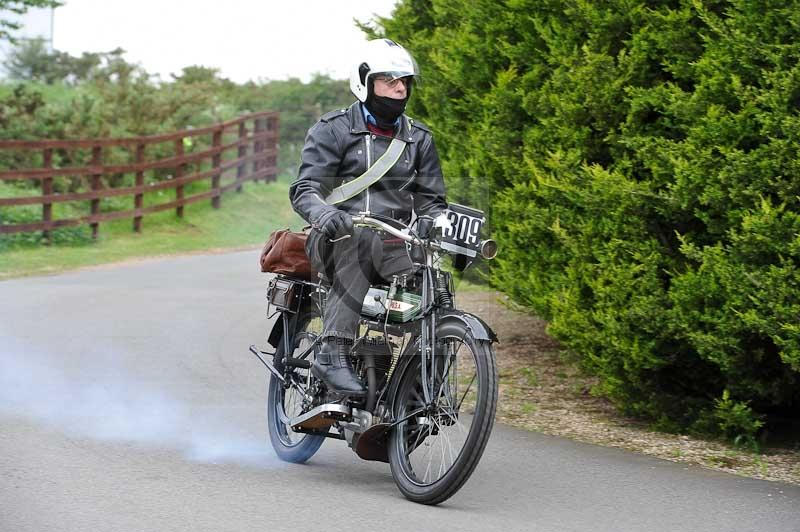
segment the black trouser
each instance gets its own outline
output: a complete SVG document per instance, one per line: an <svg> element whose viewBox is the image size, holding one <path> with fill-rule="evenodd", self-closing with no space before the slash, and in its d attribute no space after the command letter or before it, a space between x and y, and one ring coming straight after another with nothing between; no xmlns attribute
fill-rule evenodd
<svg viewBox="0 0 800 532"><path fill-rule="evenodd" d="M331 281L331 289L328 295L325 311L323 336L335 336L340 338L355 339L357 331L359 318L363 302L371 284L390 281L392 275L411 274L412 265L405 242L390 236L383 238L373 230L356 227L352 237L332 243L318 231L312 230L306 242L306 250L313 266Z"/></svg>

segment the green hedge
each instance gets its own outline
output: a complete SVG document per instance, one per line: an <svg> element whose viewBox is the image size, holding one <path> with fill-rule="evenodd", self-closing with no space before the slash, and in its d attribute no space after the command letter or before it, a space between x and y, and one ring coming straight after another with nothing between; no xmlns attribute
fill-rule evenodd
<svg viewBox="0 0 800 532"><path fill-rule="evenodd" d="M550 321L550 331L601 379L598 390L626 411L677 426L752 438L765 421L797 415L800 398L800 156L800 5L795 1L721 1L439 0L404 0L376 31L409 46L421 64L425 81L416 91L413 111L434 127L448 173L450 197L482 206L489 214L502 251L491 273L491 282Z"/></svg>

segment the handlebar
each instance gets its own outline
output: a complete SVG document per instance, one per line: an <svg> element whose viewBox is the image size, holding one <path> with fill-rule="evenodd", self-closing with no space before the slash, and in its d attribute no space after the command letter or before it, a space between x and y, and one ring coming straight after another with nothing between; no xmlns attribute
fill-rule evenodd
<svg viewBox="0 0 800 532"><path fill-rule="evenodd" d="M452 248L447 248L437 241L425 241L409 233L409 228L405 231L380 220L363 214L352 216L353 224L359 226L370 227L384 231L403 241L420 246L424 245L436 250L447 250ZM496 256L497 252L497 243L491 239L480 241L479 249L475 252L485 259L490 260ZM336 239L331 239L330 242L335 242L352 237L348 234ZM454 251L458 254L462 251Z"/></svg>
<svg viewBox="0 0 800 532"><path fill-rule="evenodd" d="M421 245L423 242L416 237L404 232L389 224L377 219L364 215L354 215L352 218L354 225L372 227L386 232L406 242L416 245Z"/></svg>

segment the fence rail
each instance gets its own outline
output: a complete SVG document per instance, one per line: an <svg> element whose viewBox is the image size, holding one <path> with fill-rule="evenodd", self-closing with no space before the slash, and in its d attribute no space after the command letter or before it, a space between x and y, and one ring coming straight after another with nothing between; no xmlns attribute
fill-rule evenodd
<svg viewBox="0 0 800 532"><path fill-rule="evenodd" d="M50 239L50 231L57 228L87 224L92 227L92 237L97 238L99 223L126 218L133 218L133 231L140 232L144 215L175 208L178 216L182 217L184 205L210 199L214 208L220 208L222 194L233 189L241 192L243 183L257 180L272 181L277 177L277 150L279 115L275 111L250 114L206 127L142 137L65 140L0 140L0 154L31 152L41 154L41 165L36 167L0 169L0 181L35 180L41 192L35 196L0 198L0 208L42 204L42 217L40 221L25 223L5 223L0 216L0 234L41 231L46 242ZM89 214L63 219L53 219L53 205L58 203L89 201ZM78 150L91 150L91 160L79 166L54 167L54 152L67 155ZM132 195L132 210L101 212L102 199ZM175 189L175 200L144 207L144 193ZM88 190L55 192L54 180L60 178L79 178ZM125 164L104 164L105 155L111 148L126 150L132 162ZM151 160L146 159L148 147L162 146L166 143L172 143L172 154ZM210 190L185 196L185 185L206 179L210 180ZM128 174L134 177L134 186L109 186L108 177ZM167 180L145 183L145 171L172 170ZM195 141L200 144L210 136L208 147L194 151ZM233 159L225 156L230 150L235 150Z"/></svg>

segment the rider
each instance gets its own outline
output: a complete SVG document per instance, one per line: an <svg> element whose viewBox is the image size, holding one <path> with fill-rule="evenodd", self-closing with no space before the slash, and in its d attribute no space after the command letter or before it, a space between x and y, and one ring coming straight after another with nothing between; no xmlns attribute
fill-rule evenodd
<svg viewBox="0 0 800 532"><path fill-rule="evenodd" d="M445 189L438 155L429 128L404 114L414 81L420 75L414 59L402 46L388 39L368 41L363 53L354 63L350 78L350 88L358 100L349 107L327 113L309 129L304 145L298 179L290 186L290 197L294 210L313 227L306 244L306 250L313 265L332 282L324 316L323 343L311 371L331 390L344 395L359 397L366 393L350 362L350 352L356 336L362 303L371 284L412 270L412 263L404 242L389 235L353 227L352 215L363 213L386 216L408 224L414 216L436 216L446 209ZM361 176L385 154L383 163L393 164L380 180L354 195L336 188Z"/></svg>

